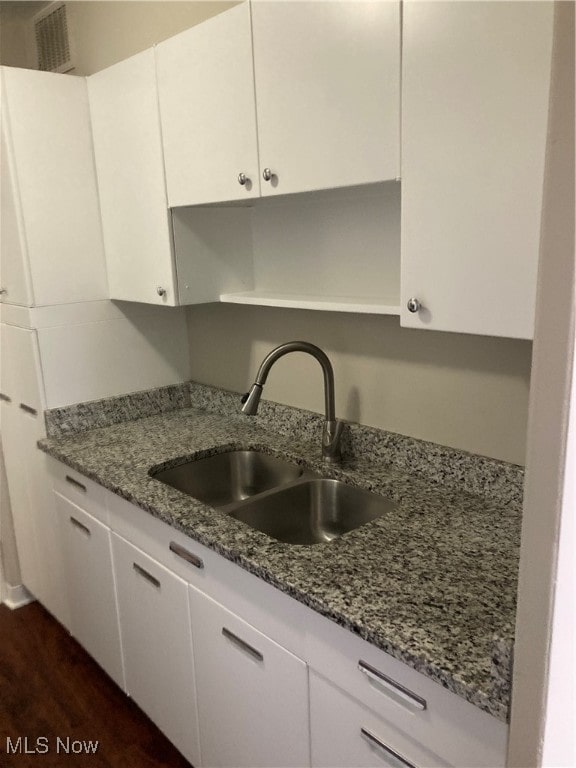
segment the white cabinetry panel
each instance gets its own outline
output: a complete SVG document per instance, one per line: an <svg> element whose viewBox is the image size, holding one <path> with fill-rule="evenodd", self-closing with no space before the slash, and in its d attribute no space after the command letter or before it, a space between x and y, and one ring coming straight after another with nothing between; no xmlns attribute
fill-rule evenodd
<svg viewBox="0 0 576 768"><path fill-rule="evenodd" d="M64 560L68 583L68 591L71 620L71 632L117 684L124 689L124 679L115 586L112 564L110 529L59 494L55 493L64 549Z"/></svg>
<svg viewBox="0 0 576 768"><path fill-rule="evenodd" d="M39 594L43 587L43 568L34 507L30 486L32 451L36 451L35 442L42 434L35 436L38 416L25 410L21 406L41 412L41 392L38 382L38 372L36 338L35 332L3 324L0 327L0 375L2 444L22 578L24 584L33 595Z"/></svg>
<svg viewBox="0 0 576 768"><path fill-rule="evenodd" d="M2 447L4 456L9 494L22 581L28 590L35 596L42 591L42 567L39 557L39 549L35 521L28 491L28 479L29 455L23 439L22 420L24 415L19 409L17 403L1 400L0 407Z"/></svg>
<svg viewBox="0 0 576 768"><path fill-rule="evenodd" d="M16 177L26 242L19 245L23 253L27 252L35 305L41 305L107 299L107 286L92 142L86 82L84 78L14 68L2 67L2 113L10 138L11 168Z"/></svg>
<svg viewBox="0 0 576 768"><path fill-rule="evenodd" d="M40 364L36 331L1 323L0 328L0 391L11 398L14 403L18 408L21 404L38 411L42 409L43 402L42 381L42 373Z"/></svg>
<svg viewBox="0 0 576 768"><path fill-rule="evenodd" d="M318 768L373 768L380 766L391 768L442 768L451 764L427 750L408 734L400 732L349 696L317 675L310 673L310 693L312 748L312 767Z"/></svg>
<svg viewBox="0 0 576 768"><path fill-rule="evenodd" d="M185 320L182 309L128 306L124 308L123 317L97 322L39 329L38 333L46 395L46 405L50 408L182 382L189 378L189 353Z"/></svg>
<svg viewBox="0 0 576 768"><path fill-rule="evenodd" d="M243 3L156 46L159 93L169 206L173 207L248 198L258 196L260 191L258 168L254 90L249 3ZM240 172L250 181L242 186L238 179Z"/></svg>
<svg viewBox="0 0 576 768"><path fill-rule="evenodd" d="M393 0L386 2L281 2L258 0L252 7L259 152L261 171L268 166L274 175L270 181L261 181L262 195L282 194L377 182L399 177L400 63L400 3Z"/></svg>
<svg viewBox="0 0 576 768"><path fill-rule="evenodd" d="M37 449L37 441L45 436L44 421L42 413L42 378L38 356L36 331L1 324L1 370L0 390L2 394L2 445L5 459L10 497L23 583L64 626L69 625L66 596L66 586L62 566L62 555L50 479L47 469L48 457Z"/></svg>
<svg viewBox="0 0 576 768"><path fill-rule="evenodd" d="M111 298L172 305L176 303L170 224L166 197L154 54L153 48L88 77L88 85L108 277ZM157 293L158 286L167 291L163 296Z"/></svg>
<svg viewBox="0 0 576 768"><path fill-rule="evenodd" d="M331 624L316 614L312 614L307 624L309 631L306 658L311 668L363 704L382 724L383 729L398 736L398 745L407 740L416 742L445 761L438 763L471 768L493 768L505 766L508 728L504 723L450 692L437 683L343 628ZM360 742L354 734L354 744ZM367 746L363 744L361 749L364 753Z"/></svg>
<svg viewBox="0 0 576 768"><path fill-rule="evenodd" d="M533 336L536 278L538 261L551 58L553 4L545 2L422 2L405 0L403 15L402 190L402 325L409 327L524 338ZM406 309L409 297L418 297L424 308L413 315Z"/></svg>
<svg viewBox="0 0 576 768"><path fill-rule="evenodd" d="M113 535L113 551L127 692L149 716L193 765L201 766L200 755L188 591L188 584L117 535Z"/></svg>
<svg viewBox="0 0 576 768"><path fill-rule="evenodd" d="M66 627L71 627L67 597L67 587L62 555L62 543L58 519L47 465L48 457L37 449L37 441L45 436L44 423L41 413L35 416L22 411L16 403L1 402L2 449L4 456L22 581L28 590Z"/></svg>
<svg viewBox="0 0 576 768"><path fill-rule="evenodd" d="M191 586L190 597L203 765L213 768L217 766L257 768L281 766L299 767L309 765L309 714L307 690L308 680L306 664L248 624Z"/></svg>
<svg viewBox="0 0 576 768"><path fill-rule="evenodd" d="M5 119L0 119L1 138L0 155L2 164L0 176L0 287L3 292L0 296L1 301L28 307L33 304L33 300L24 230L19 203L18 189L13 157L10 149Z"/></svg>

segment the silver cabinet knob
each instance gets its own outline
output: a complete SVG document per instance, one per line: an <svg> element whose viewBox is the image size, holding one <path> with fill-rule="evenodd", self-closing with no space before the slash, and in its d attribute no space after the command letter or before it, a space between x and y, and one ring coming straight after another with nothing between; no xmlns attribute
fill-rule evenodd
<svg viewBox="0 0 576 768"><path fill-rule="evenodd" d="M273 174L270 168L265 168L263 171L263 179L266 181L271 181Z"/></svg>
<svg viewBox="0 0 576 768"><path fill-rule="evenodd" d="M238 182L241 186L245 186L248 180L248 179L244 173L239 173L238 176Z"/></svg>
<svg viewBox="0 0 576 768"><path fill-rule="evenodd" d="M158 286L156 290L157 290L157 294L161 297L162 297L166 295L166 289L160 286Z"/></svg>
<svg viewBox="0 0 576 768"><path fill-rule="evenodd" d="M412 313L416 313L420 310L421 306L421 305L420 301L416 298L414 297L410 297L407 303L407 309Z"/></svg>

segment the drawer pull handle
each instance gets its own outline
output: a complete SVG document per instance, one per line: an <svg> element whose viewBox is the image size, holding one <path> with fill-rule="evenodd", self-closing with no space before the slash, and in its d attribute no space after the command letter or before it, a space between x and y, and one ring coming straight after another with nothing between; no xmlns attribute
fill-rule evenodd
<svg viewBox="0 0 576 768"><path fill-rule="evenodd" d="M373 734L365 728L361 728L361 734L369 743L382 751L386 756L395 760L397 764L406 768L417 768L413 763L407 760L401 755L393 749L385 744Z"/></svg>
<svg viewBox="0 0 576 768"><path fill-rule="evenodd" d="M86 486L74 478L66 474L65 478L66 482L67 482L77 488L84 492L88 492Z"/></svg>
<svg viewBox="0 0 576 768"><path fill-rule="evenodd" d="M4 401L9 403L12 402L11 398L7 395L3 393L0 393L0 400Z"/></svg>
<svg viewBox="0 0 576 768"><path fill-rule="evenodd" d="M370 679L375 681L379 685L388 690L417 709L423 711L427 709L427 701L365 662L360 660L357 667Z"/></svg>
<svg viewBox="0 0 576 768"><path fill-rule="evenodd" d="M133 569L141 576L149 582L159 589L161 585L160 581L149 573L135 562L133 564Z"/></svg>
<svg viewBox="0 0 576 768"><path fill-rule="evenodd" d="M91 532L89 528L85 525L72 516L69 517L70 521L76 528L80 530L88 536L91 536Z"/></svg>
<svg viewBox="0 0 576 768"><path fill-rule="evenodd" d="M225 627L222 627L222 635L238 647L250 655L258 661L262 662L264 657L262 653L237 636Z"/></svg>
<svg viewBox="0 0 576 768"><path fill-rule="evenodd" d="M34 416L37 416L37 412L38 413L36 409L24 403L20 403L19 406L22 410Z"/></svg>
<svg viewBox="0 0 576 768"><path fill-rule="evenodd" d="M202 559L190 552L186 549L180 545L175 542L170 542L169 548L173 553L200 569L202 569L204 566Z"/></svg>

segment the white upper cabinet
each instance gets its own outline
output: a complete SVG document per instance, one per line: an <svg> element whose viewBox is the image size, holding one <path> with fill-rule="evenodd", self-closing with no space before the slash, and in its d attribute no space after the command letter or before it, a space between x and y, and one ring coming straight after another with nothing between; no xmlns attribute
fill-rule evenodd
<svg viewBox="0 0 576 768"><path fill-rule="evenodd" d="M158 45L156 49L159 94L169 206L173 207L251 198L259 195L259 183L253 72L249 3L243 3Z"/></svg>
<svg viewBox="0 0 576 768"><path fill-rule="evenodd" d="M378 182L399 177L400 65L400 4L394 0L371 2L284 2L258 0L252 3L254 59L262 195L291 193Z"/></svg>
<svg viewBox="0 0 576 768"><path fill-rule="evenodd" d="M152 48L87 78L92 121L96 164L102 216L102 221L110 294L113 299L172 305L176 303L170 219L166 195L154 57Z"/></svg>
<svg viewBox="0 0 576 768"><path fill-rule="evenodd" d="M533 330L545 156L554 4L545 2L421 2L405 0L403 15L402 191L402 325L409 327L531 339ZM421 304L420 311L410 312L406 304L414 296Z"/></svg>
<svg viewBox="0 0 576 768"><path fill-rule="evenodd" d="M8 150L8 139L5 119L1 120L1 138L0 155L2 165L0 171L0 289L2 293L0 298L7 302L24 306L31 306L33 302L32 291L25 247L25 241L22 218L17 204L15 171L13 160Z"/></svg>
<svg viewBox="0 0 576 768"><path fill-rule="evenodd" d="M106 299L108 295L86 84L86 79L30 70L2 67L2 127L3 139L2 200L2 298L5 302L29 306L36 306Z"/></svg>
<svg viewBox="0 0 576 768"><path fill-rule="evenodd" d="M381 2L268 2L244 3L156 46L158 80L169 206L182 206L366 184L398 178L399 174L400 66L400 6L396 0Z"/></svg>

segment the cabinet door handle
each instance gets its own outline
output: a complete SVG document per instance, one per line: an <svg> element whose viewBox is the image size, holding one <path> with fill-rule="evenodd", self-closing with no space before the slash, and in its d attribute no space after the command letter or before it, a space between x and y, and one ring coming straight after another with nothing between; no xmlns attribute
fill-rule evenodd
<svg viewBox="0 0 576 768"><path fill-rule="evenodd" d="M360 660L357 667L370 679L375 681L379 685L396 695L416 709L423 711L427 709L427 701L365 662Z"/></svg>
<svg viewBox="0 0 576 768"><path fill-rule="evenodd" d="M222 635L225 637L235 645L250 655L258 661L262 662L264 657L262 653L244 641L225 627L222 627Z"/></svg>
<svg viewBox="0 0 576 768"><path fill-rule="evenodd" d="M87 490L86 486L74 478L66 474L65 478L66 482L67 482L77 488L86 493L88 491Z"/></svg>
<svg viewBox="0 0 576 768"><path fill-rule="evenodd" d="M186 549L180 545L175 542L170 542L169 548L173 553L200 569L202 569L204 566L202 559L190 552Z"/></svg>
<svg viewBox="0 0 576 768"><path fill-rule="evenodd" d="M11 398L7 395L3 393L0 392L0 400L7 402L12 402Z"/></svg>
<svg viewBox="0 0 576 768"><path fill-rule="evenodd" d="M403 768L417 768L413 763L407 760L401 755L393 749L385 744L373 734L365 728L361 728L361 734L369 743L382 751L386 757L391 758L395 761L394 766L403 766Z"/></svg>
<svg viewBox="0 0 576 768"><path fill-rule="evenodd" d="M135 562L133 562L133 569L141 576L149 582L159 589L161 586L161 582L156 578L149 573L143 568Z"/></svg>
<svg viewBox="0 0 576 768"><path fill-rule="evenodd" d="M20 403L19 406L22 410L34 416L37 416L37 410L34 408L23 403Z"/></svg>
<svg viewBox="0 0 576 768"><path fill-rule="evenodd" d="M80 530L88 536L91 536L91 532L89 528L85 525L72 516L69 517L71 524Z"/></svg>

